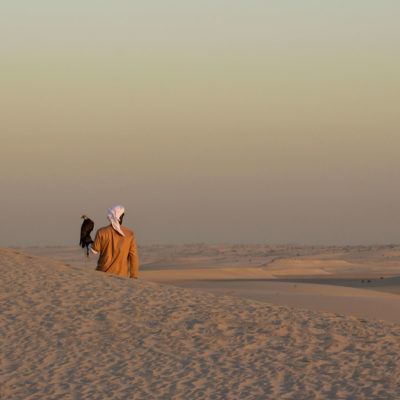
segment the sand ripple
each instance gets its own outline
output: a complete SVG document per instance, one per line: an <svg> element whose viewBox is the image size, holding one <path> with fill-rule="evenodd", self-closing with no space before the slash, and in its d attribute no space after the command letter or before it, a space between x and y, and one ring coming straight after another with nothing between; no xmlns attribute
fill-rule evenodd
<svg viewBox="0 0 400 400"><path fill-rule="evenodd" d="M362 320L357 318L270 305L260 302L227 296L218 297L208 293L141 281L135 281L64 265L58 262L25 255L12 250L0 249L1 292L0 327L0 398L5 399L288 399L392 399L400 397L400 326Z"/></svg>

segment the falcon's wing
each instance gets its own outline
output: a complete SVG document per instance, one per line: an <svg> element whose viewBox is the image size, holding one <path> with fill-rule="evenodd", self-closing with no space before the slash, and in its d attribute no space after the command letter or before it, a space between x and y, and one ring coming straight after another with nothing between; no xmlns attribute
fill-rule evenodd
<svg viewBox="0 0 400 400"><path fill-rule="evenodd" d="M94 223L92 220L88 219L84 220L81 227L80 244L83 249L85 247L87 243L91 241L90 234L94 227Z"/></svg>

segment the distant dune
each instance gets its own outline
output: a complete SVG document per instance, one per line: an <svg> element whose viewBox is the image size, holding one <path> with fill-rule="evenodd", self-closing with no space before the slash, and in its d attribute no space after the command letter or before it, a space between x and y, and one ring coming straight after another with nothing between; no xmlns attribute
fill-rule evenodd
<svg viewBox="0 0 400 400"><path fill-rule="evenodd" d="M85 267L84 259L77 256L66 263L68 250L59 249L63 261L57 261L57 250L49 259L26 254L14 249L0 249L1 292L0 346L1 352L0 399L257 399L313 398L320 399L394 399L400 397L400 325L346 316L268 304L250 299L160 284L140 279L136 281L92 271L93 258ZM367 298L381 298L378 291L364 290ZM148 254L154 264L160 254ZM168 264L173 266L175 260L171 256ZM397 297L384 291L382 295ZM228 255L226 264L233 264ZM146 258L144 248L142 260Z"/></svg>

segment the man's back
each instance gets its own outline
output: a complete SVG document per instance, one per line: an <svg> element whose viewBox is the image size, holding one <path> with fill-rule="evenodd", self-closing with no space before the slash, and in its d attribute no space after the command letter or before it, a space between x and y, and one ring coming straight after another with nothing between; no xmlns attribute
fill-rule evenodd
<svg viewBox="0 0 400 400"><path fill-rule="evenodd" d="M137 278L138 272L138 260L137 251L134 233L128 229L122 226L120 227L125 236L120 235L111 225L101 228L97 231L95 240L91 247L96 252L100 252L97 268L97 270L118 275L127 277L129 276ZM130 262L130 274L129 271L129 266L128 259Z"/></svg>

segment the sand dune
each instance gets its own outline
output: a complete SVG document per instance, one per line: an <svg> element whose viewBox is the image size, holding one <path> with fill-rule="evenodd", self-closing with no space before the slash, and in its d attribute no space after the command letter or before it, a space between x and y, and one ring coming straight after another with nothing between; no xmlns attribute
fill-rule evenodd
<svg viewBox="0 0 400 400"><path fill-rule="evenodd" d="M11 249L0 249L1 293L0 347L1 351L0 397L6 399L251 399L288 399L292 398L341 399L394 399L400 396L399 378L400 326L376 321L274 305L234 296L217 296L207 292L112 276L74 265L65 266L63 262L24 254Z"/></svg>
<svg viewBox="0 0 400 400"><path fill-rule="evenodd" d="M392 296L400 293L400 247L392 245L360 246L313 246L291 245L238 245L195 244L191 245L164 245L142 246L139 249L141 268L140 279L194 289L206 290L218 295L227 294L266 302L277 305L284 305L318 311L335 312L351 316L400 323L400 296ZM46 247L42 248L26 248L22 251L60 261L68 265L91 269L95 269L95 258L86 259L78 248Z"/></svg>
<svg viewBox="0 0 400 400"><path fill-rule="evenodd" d="M267 280L246 280L200 280L171 282L176 286L188 288L205 290L215 294L235 296L266 302L270 304L289 306L296 308L327 312L331 312L373 320L384 320L388 322L400 323L400 295L365 289L359 289L323 284L308 284Z"/></svg>

